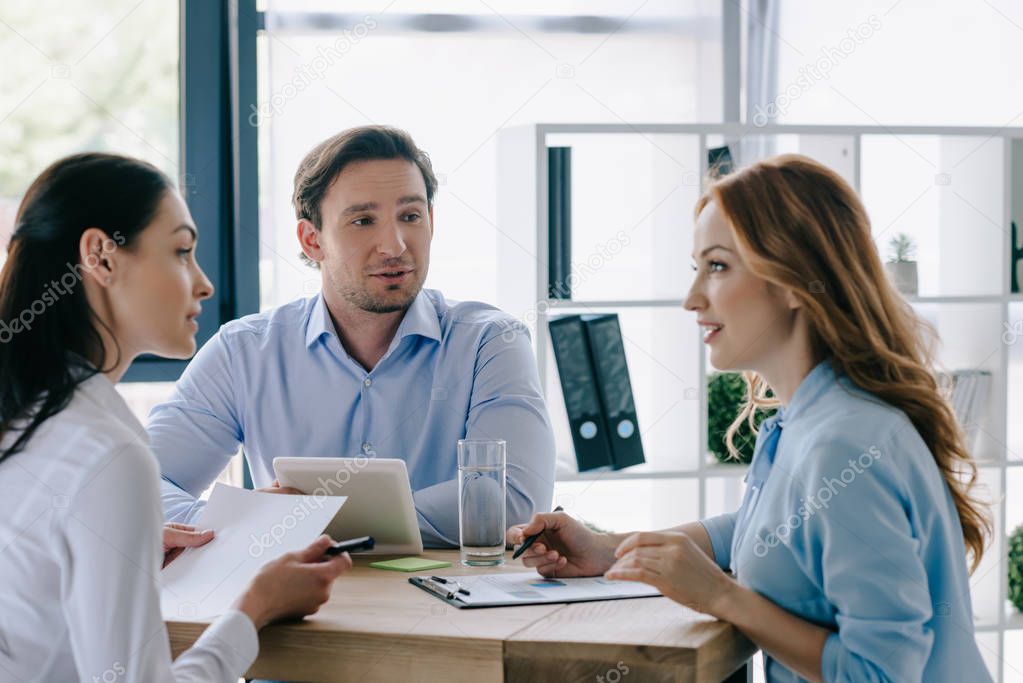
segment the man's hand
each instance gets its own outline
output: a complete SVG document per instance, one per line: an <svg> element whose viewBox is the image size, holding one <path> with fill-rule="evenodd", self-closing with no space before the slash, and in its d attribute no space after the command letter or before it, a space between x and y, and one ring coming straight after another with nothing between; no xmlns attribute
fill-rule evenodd
<svg viewBox="0 0 1023 683"><path fill-rule="evenodd" d="M165 567L178 556L182 553L185 548L202 546L214 538L213 530L196 531L194 526L174 523L164 524L163 533L163 548L164 554L163 567Z"/></svg>
<svg viewBox="0 0 1023 683"><path fill-rule="evenodd" d="M268 493L297 495L304 495L303 491L290 487L282 487L276 478L270 487L256 489L256 491Z"/></svg>

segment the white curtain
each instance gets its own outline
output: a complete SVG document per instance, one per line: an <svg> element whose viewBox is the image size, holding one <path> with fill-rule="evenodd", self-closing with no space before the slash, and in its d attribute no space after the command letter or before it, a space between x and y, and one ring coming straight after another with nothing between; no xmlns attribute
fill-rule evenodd
<svg viewBox="0 0 1023 683"><path fill-rule="evenodd" d="M780 0L748 0L746 12L746 112L745 121L759 127L773 123L777 113L774 103L778 95L778 63ZM745 165L774 153L774 141L754 135L746 135L737 146L738 164Z"/></svg>

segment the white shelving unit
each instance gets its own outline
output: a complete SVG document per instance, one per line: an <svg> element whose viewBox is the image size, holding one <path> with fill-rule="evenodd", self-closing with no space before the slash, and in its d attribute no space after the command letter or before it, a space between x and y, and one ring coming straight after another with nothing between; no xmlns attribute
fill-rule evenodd
<svg viewBox="0 0 1023 683"><path fill-rule="evenodd" d="M755 126L744 124L540 124L504 129L498 135L499 306L522 320L532 332L542 381L558 434L559 458L556 497L615 530L674 523L738 508L745 466L714 463L706 448L706 382L709 369L697 326L681 306L690 282L692 207L701 190L708 148L728 143L740 166L772 153L799 152L817 159L841 173L863 196L883 258L891 235L907 231L917 242L920 294L908 298L920 314L936 326L940 339L939 361L946 369L981 368L992 372L989 406L975 450L995 518L995 538L971 581L978 640L996 679L1002 681L1006 639L1023 638L1023 619L1007 604L1006 537L1014 525L1023 524L1023 490L1012 491L1010 480L1023 487L1023 424L1008 423L1023 407L1023 332L1017 344L1003 341L1003 333L1023 329L1023 295L1010 293L1009 226L1013 217L1023 226L1023 128L835 126ZM621 319L647 464L621 471L578 473L546 324L550 317L571 312L618 312ZM573 271L584 274L570 301L548 298L548 146L572 146Z"/></svg>

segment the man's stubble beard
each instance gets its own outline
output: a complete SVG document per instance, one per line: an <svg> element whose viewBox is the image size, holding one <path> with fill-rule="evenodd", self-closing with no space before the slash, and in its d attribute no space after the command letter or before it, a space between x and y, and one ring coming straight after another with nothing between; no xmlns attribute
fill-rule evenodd
<svg viewBox="0 0 1023 683"><path fill-rule="evenodd" d="M338 286L338 291L344 299L361 310L370 313L382 314L405 311L410 307L422 289L425 279L422 278L413 283L412 292L398 302L388 299L382 299L374 296L364 289L343 286ZM417 277L419 273L417 269L414 273Z"/></svg>

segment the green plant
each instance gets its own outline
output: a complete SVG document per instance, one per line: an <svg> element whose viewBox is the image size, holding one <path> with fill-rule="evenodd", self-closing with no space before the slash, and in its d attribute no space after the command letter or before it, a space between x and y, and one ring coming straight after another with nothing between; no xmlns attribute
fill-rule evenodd
<svg viewBox="0 0 1023 683"><path fill-rule="evenodd" d="M724 463L735 463L736 461L729 453L726 443L726 432L740 410L746 396L746 382L740 373L723 372L711 374L708 379L708 425L707 444L708 448L718 461ZM745 420L734 435L733 441L739 452L738 462L748 464L752 460L757 432L751 429ZM774 410L767 411L757 410L754 414L754 420L757 430L764 419L773 414Z"/></svg>
<svg viewBox="0 0 1023 683"><path fill-rule="evenodd" d="M1023 612L1023 526L1019 526L1010 534L1008 552L1008 598L1017 610Z"/></svg>
<svg viewBox="0 0 1023 683"><path fill-rule="evenodd" d="M894 263L911 262L915 254L915 245L912 239L906 233L900 233L889 240L889 248L890 252L889 261Z"/></svg>

